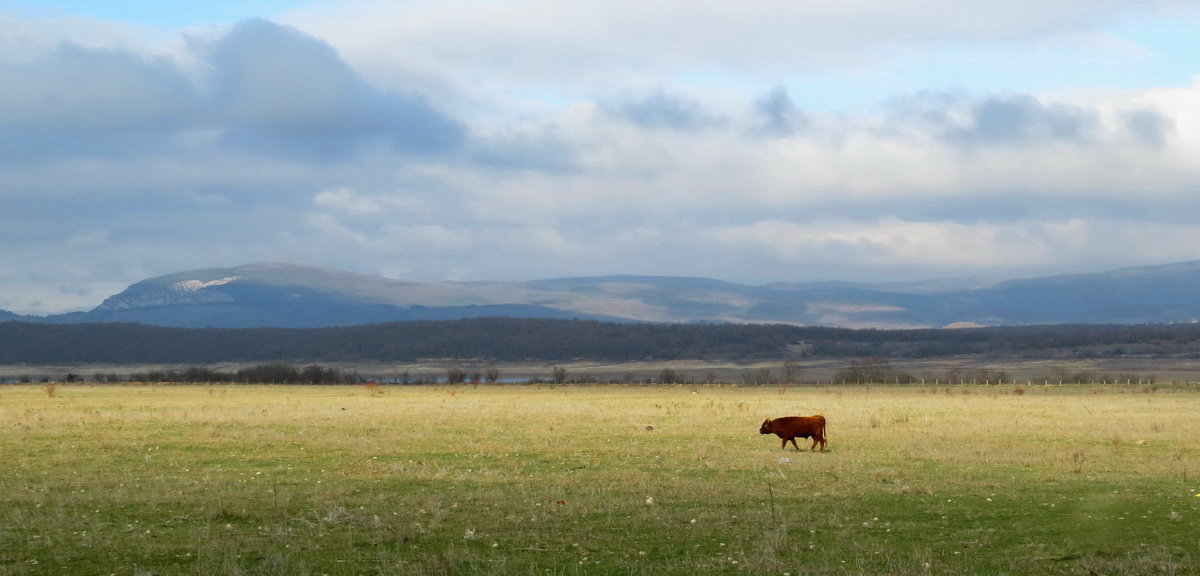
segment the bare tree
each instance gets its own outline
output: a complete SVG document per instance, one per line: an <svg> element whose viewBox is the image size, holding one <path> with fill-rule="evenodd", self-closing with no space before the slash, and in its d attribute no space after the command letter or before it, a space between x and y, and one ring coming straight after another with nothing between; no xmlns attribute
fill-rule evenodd
<svg viewBox="0 0 1200 576"><path fill-rule="evenodd" d="M866 384L895 382L900 383L911 383L917 380L912 375L895 369L887 358L871 358L852 362L851 364L836 371L833 377L834 382L846 384Z"/></svg>
<svg viewBox="0 0 1200 576"><path fill-rule="evenodd" d="M797 363L792 361L788 361L783 364L783 376L785 381L793 384L798 383L802 380L803 368Z"/></svg>
<svg viewBox="0 0 1200 576"><path fill-rule="evenodd" d="M761 368L759 369L748 369L742 372L743 385L763 385L768 384L771 378L771 370L768 368Z"/></svg>

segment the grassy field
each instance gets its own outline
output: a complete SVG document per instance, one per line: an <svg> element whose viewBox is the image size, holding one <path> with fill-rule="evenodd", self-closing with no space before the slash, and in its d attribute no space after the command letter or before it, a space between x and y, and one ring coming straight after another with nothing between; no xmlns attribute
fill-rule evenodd
<svg viewBox="0 0 1200 576"><path fill-rule="evenodd" d="M746 388L726 387L449 387L83 386L0 387L0 575L419 574L1200 574L1200 391L1165 387ZM829 419L829 453L781 451L778 439L756 433L764 417L822 413Z"/></svg>

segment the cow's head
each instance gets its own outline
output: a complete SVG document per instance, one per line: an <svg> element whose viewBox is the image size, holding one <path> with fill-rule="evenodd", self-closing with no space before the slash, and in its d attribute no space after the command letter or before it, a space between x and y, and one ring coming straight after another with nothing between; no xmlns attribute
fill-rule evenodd
<svg viewBox="0 0 1200 576"><path fill-rule="evenodd" d="M760 434L769 434L773 432L772 427L773 421L770 419L765 419L759 430Z"/></svg>

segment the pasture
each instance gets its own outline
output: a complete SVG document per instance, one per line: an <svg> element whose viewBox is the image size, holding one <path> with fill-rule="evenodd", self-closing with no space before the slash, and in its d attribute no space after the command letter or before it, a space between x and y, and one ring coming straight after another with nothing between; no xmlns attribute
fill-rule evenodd
<svg viewBox="0 0 1200 576"><path fill-rule="evenodd" d="M0 386L0 575L92 575L727 574L1125 574L1200 574L1200 390L1168 387L761 387L481 386L477 387L91 386ZM828 453L781 451L779 438L757 434L763 418L818 413L828 417Z"/></svg>

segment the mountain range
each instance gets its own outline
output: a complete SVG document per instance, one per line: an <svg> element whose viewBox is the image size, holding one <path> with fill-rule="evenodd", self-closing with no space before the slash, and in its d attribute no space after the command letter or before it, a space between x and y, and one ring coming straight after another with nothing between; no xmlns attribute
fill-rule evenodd
<svg viewBox="0 0 1200 576"><path fill-rule="evenodd" d="M0 320L53 323L95 323L126 322L175 327L326 327L415 320L446 320L482 317L590 319L623 322L693 323L770 323L861 328L919 328L1053 324L1113 324L1192 323L1200 317L1200 260L1167 265L1121 269L1103 273L1055 276L995 282L944 280L898 284L837 283L781 283L753 286L705 278L646 276L577 277L519 282L411 282L320 267L286 263L260 263L228 268L201 269L142 280L89 311L46 316L23 316L0 310Z"/></svg>

